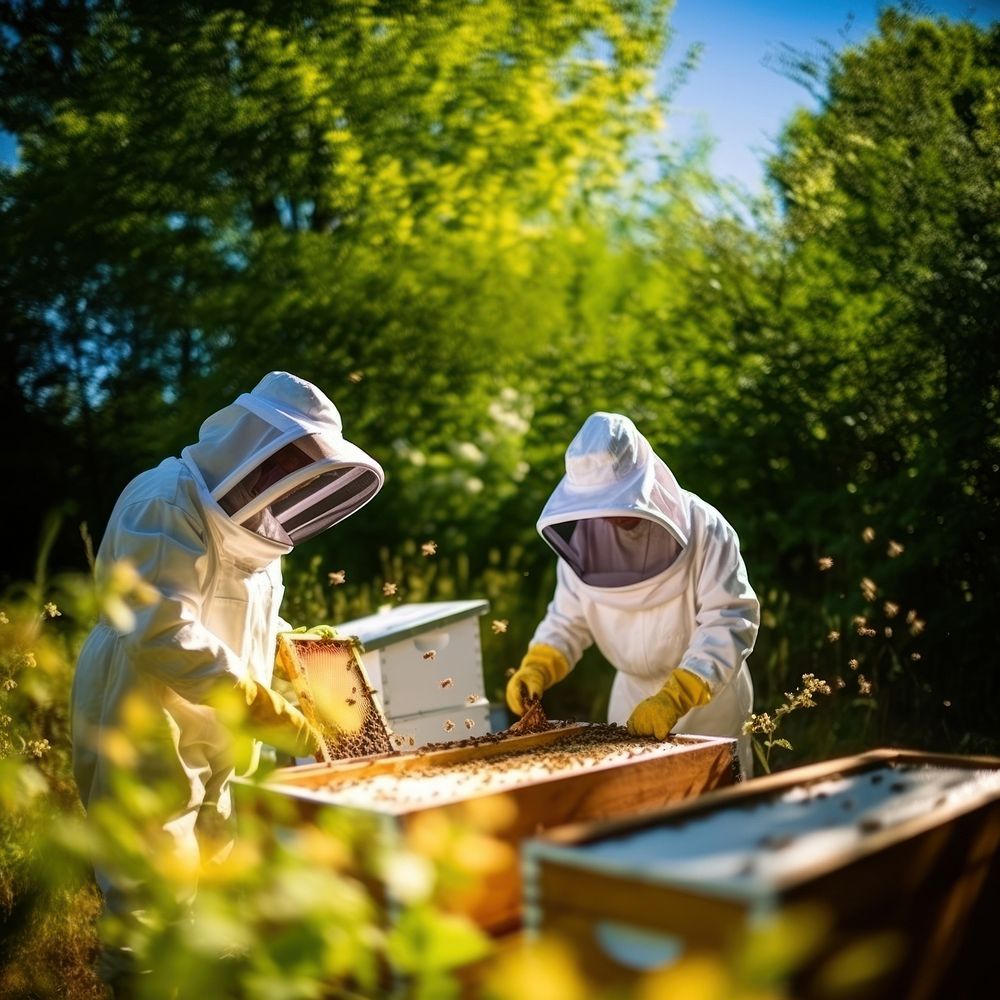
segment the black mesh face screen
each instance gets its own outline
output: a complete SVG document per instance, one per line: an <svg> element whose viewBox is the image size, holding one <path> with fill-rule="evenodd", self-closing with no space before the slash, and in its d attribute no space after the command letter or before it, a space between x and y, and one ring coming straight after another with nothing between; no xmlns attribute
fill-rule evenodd
<svg viewBox="0 0 1000 1000"><path fill-rule="evenodd" d="M321 474L307 483L271 504L271 512L294 544L316 535L354 511L378 489L378 477L370 470L357 467L351 467Z"/></svg>
<svg viewBox="0 0 1000 1000"><path fill-rule="evenodd" d="M555 523L543 529L543 535L556 552L569 564L574 571L579 574L582 568L580 560L571 543L575 530L580 522L575 520Z"/></svg>

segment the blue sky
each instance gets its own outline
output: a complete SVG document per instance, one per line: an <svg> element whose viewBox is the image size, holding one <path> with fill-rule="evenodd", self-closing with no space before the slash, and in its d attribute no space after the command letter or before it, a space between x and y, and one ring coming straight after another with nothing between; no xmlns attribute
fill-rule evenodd
<svg viewBox="0 0 1000 1000"><path fill-rule="evenodd" d="M717 144L711 159L714 172L755 189L762 185L762 162L785 120L798 105L812 105L807 91L765 64L768 56L779 51L782 43L806 50L815 49L819 40L838 48L860 42L874 31L880 2L869 0L676 0L671 20L674 36L665 65L675 65L687 47L699 41L704 47L700 64L676 96L668 124L669 136L686 141L701 131L713 135ZM920 8L934 15L971 19L984 26L1000 17L1000 0L925 0ZM0 131L0 159L10 163L15 151L12 137Z"/></svg>
<svg viewBox="0 0 1000 1000"><path fill-rule="evenodd" d="M857 44L876 30L878 10L886 4L870 0L743 0L676 0L671 20L674 33L666 64L675 65L688 47L699 41L704 47L699 65L675 97L667 128L670 137L685 140L704 130L717 140L711 161L714 172L757 190L763 181L762 158L771 150L782 125L797 106L814 106L808 91L764 64L769 54L778 53L783 42L797 49L816 50L821 40L839 50L848 44ZM972 20L984 26L1000 18L1000 0L925 0L918 9L931 15Z"/></svg>

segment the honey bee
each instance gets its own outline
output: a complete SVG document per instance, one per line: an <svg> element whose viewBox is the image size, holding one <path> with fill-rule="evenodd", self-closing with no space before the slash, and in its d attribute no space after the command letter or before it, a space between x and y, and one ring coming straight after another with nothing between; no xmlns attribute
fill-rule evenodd
<svg viewBox="0 0 1000 1000"><path fill-rule="evenodd" d="M474 720L470 719L465 719L464 722L466 729L470 730L474 728L475 724Z"/></svg>
<svg viewBox="0 0 1000 1000"><path fill-rule="evenodd" d="M436 656L436 650L429 650L423 653L423 660L433 660Z"/></svg>
<svg viewBox="0 0 1000 1000"><path fill-rule="evenodd" d="M446 720L444 723L443 728L445 732L451 732L455 726L454 722L450 720Z"/></svg>
<svg viewBox="0 0 1000 1000"><path fill-rule="evenodd" d="M442 689L450 687L453 683L453 679L450 677L440 679L439 684Z"/></svg>

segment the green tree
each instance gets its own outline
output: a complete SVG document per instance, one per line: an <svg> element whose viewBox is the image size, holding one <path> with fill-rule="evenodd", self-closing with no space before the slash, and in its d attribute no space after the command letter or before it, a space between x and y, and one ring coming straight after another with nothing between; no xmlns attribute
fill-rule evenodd
<svg viewBox="0 0 1000 1000"><path fill-rule="evenodd" d="M25 405L41 408L72 443L58 463L90 500L84 510L99 524L127 476L192 438L198 420L274 366L292 369L328 388L344 409L349 433L380 454L390 442L463 440L453 429L486 421L494 395L521 370L511 361L561 327L564 291L574 276L576 248L629 167L629 144L660 112L651 84L666 32L664 1L572 3L244 3L240 4L4 3L0 56L0 122L19 137L20 163L2 176L4 248L16 264L2 289L15 318L3 348ZM403 516L403 504L387 502L382 530Z"/></svg>

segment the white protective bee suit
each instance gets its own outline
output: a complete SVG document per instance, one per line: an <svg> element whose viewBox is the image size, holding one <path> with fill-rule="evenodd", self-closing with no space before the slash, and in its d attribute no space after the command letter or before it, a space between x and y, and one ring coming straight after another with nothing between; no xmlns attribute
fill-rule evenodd
<svg viewBox="0 0 1000 1000"><path fill-rule="evenodd" d="M739 755L744 774L752 774L751 743L740 731L753 707L753 688L746 660L753 648L759 624L759 604L750 585L735 531L717 510L682 487L627 416L597 412L589 417L566 451L566 473L545 506L537 523L538 532L559 556L555 594L529 645L543 644L562 652L571 669L593 642L617 671L610 697L608 721L624 724L636 706L662 688L672 670L680 667L706 682L710 701L685 713L674 727L677 732L739 738ZM640 519L634 526L622 527L604 518Z"/></svg>
<svg viewBox="0 0 1000 1000"><path fill-rule="evenodd" d="M231 813L229 782L234 770L231 739L206 699L220 683L248 678L266 687L271 683L277 632L290 628L278 615L283 592L280 559L295 545L354 513L380 490L384 475L377 461L343 438L341 418L334 404L315 386L288 373L272 371L253 389L204 421L198 442L131 481L114 507L97 558L98 578L119 560L128 560L161 597L156 605L137 609L135 629L123 635L105 618L92 631L80 652L72 692L74 774L85 808L112 794L110 762L102 747L122 722L123 702L136 691L163 716L163 759L141 758L137 767L148 769L151 784L168 772L187 788L187 800L165 824L180 856L198 860L198 831L226 829ZM109 910L128 910L128 900L115 898L119 889L99 871L98 876Z"/></svg>

